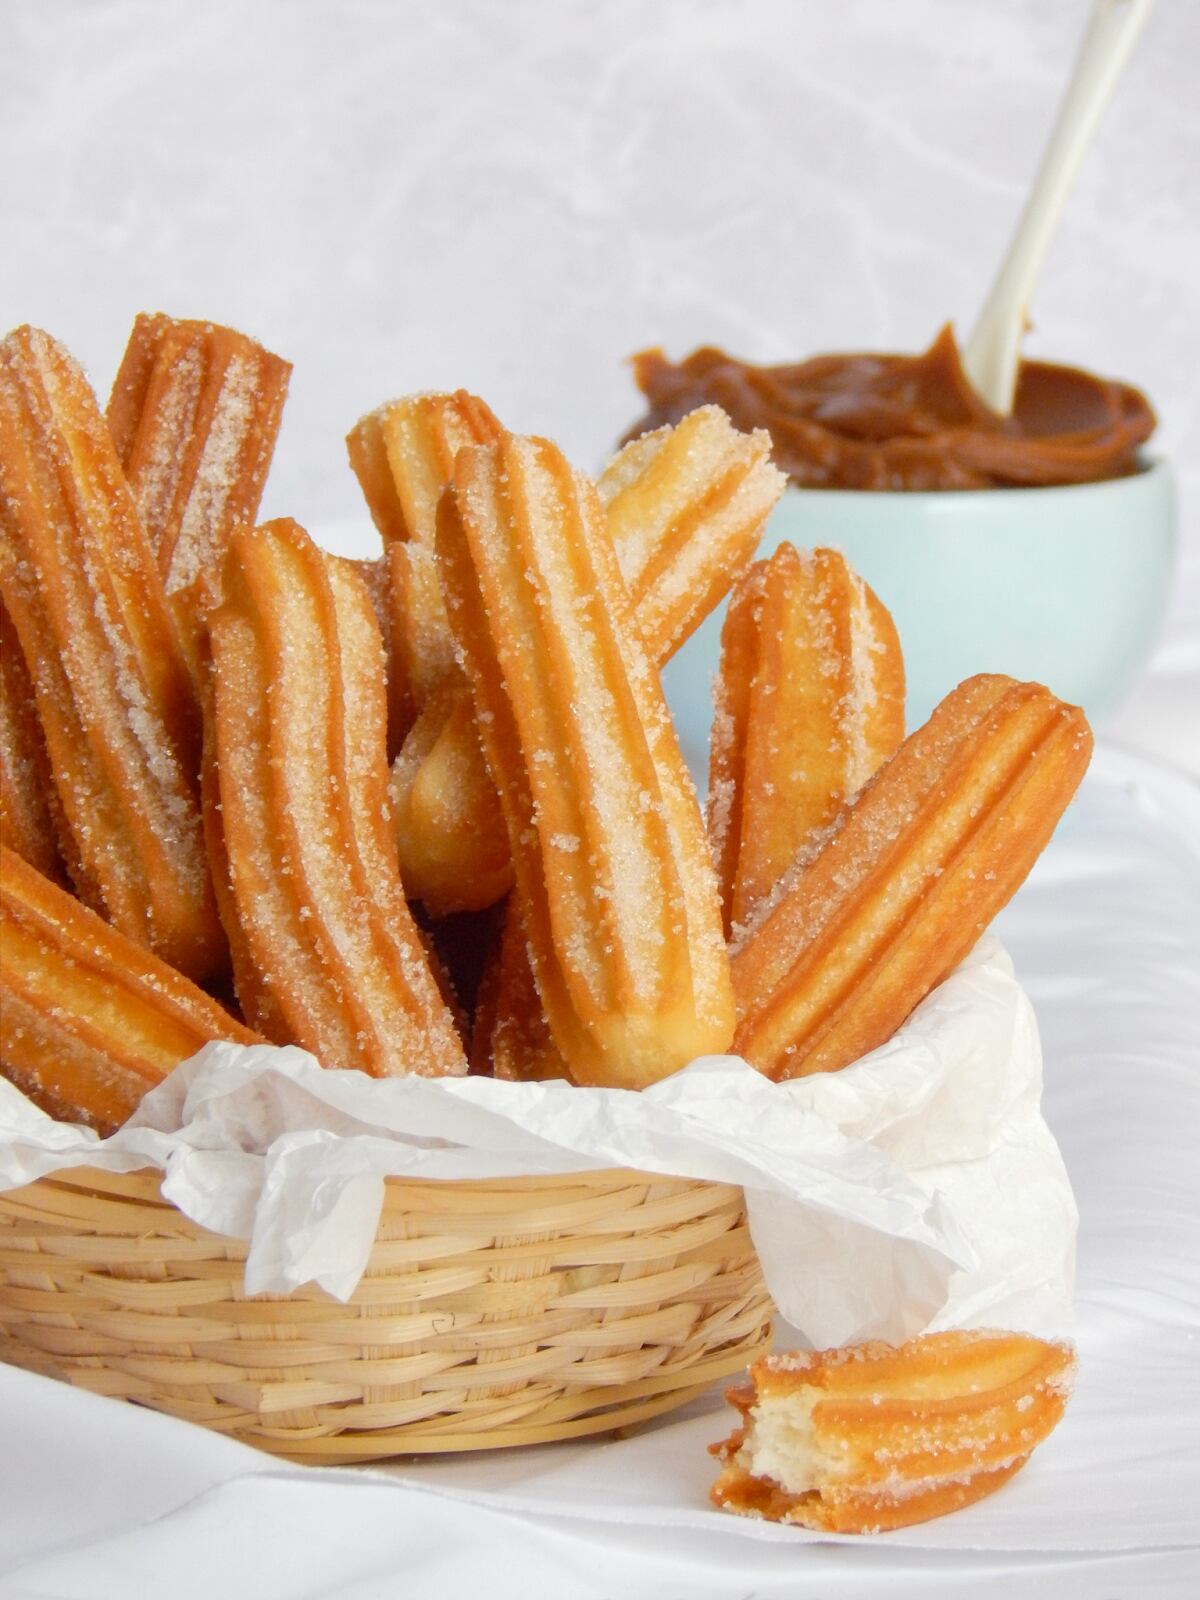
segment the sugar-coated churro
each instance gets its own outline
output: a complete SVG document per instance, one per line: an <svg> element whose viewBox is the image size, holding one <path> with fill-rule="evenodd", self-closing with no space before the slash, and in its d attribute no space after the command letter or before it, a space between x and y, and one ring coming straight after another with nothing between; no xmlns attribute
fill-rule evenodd
<svg viewBox="0 0 1200 1600"><path fill-rule="evenodd" d="M16 632L5 608L0 601L0 842L9 846L41 872L59 882L64 879L54 809L56 800L50 763L36 709L35 696Z"/></svg>
<svg viewBox="0 0 1200 1600"><path fill-rule="evenodd" d="M462 389L453 393L430 393L408 396L385 404L363 416L347 436L347 452L374 520L386 544L413 539L432 547L438 501L452 474L457 451L465 445L493 441L501 432L497 419L483 401Z"/></svg>
<svg viewBox="0 0 1200 1600"><path fill-rule="evenodd" d="M474 1023L471 1054L472 1072L489 1072L497 1078L514 1081L543 1081L554 1078L569 1079L570 1072L550 1030L533 973L518 901L514 895L502 907L502 920L483 973Z"/></svg>
<svg viewBox="0 0 1200 1600"><path fill-rule="evenodd" d="M410 731L393 766L391 786L401 874L407 894L421 901L434 918L460 911L486 909L504 896L512 882L512 866L502 808L476 736L474 707L466 684L457 676L432 694ZM479 835L467 861L462 840L474 832Z"/></svg>
<svg viewBox="0 0 1200 1600"><path fill-rule="evenodd" d="M210 751L220 809L220 846L214 866L229 877L222 905L238 919L233 939L239 967L251 966L255 980L241 997L251 1021L276 1038L281 1029L331 1067L356 1067L374 1075L459 1073L467 1070L458 1035L403 897L389 807L382 641L364 582L352 563L323 555L296 524L281 520L235 535L226 564L223 601L209 616L212 670Z"/></svg>
<svg viewBox="0 0 1200 1600"><path fill-rule="evenodd" d="M740 435L717 408L705 406L679 424L632 442L616 455L596 484L620 568L628 587L645 648L654 664L661 668L722 597L754 552L766 517L782 490L785 480L770 463L767 434ZM470 819L470 825L426 851L460 861L462 881L481 884L491 881L490 866L504 848L495 805L475 816L479 766L471 727L462 721L453 769L472 781L472 789L443 807L445 817ZM512 882L497 877L498 894Z"/></svg>
<svg viewBox="0 0 1200 1600"><path fill-rule="evenodd" d="M208 322L176 319L158 313L137 316L108 404L107 422L144 527L157 558L167 594L190 585L203 568L221 560L234 529L254 521L276 442L292 367L240 332Z"/></svg>
<svg viewBox="0 0 1200 1600"><path fill-rule="evenodd" d="M998 676L978 676L953 691L842 813L811 860L802 857L741 935L732 955L739 1020L733 1048L774 1079L837 1070L889 1039L924 996L952 970L1023 881L1049 838L1089 763L1093 736L1082 711L1056 700L1046 688Z"/></svg>
<svg viewBox="0 0 1200 1600"><path fill-rule="evenodd" d="M448 613L470 677L483 748L502 803L535 976L554 1038L577 1081L638 1086L666 1075L697 1054L725 1047L732 1015L715 882L695 800L654 670L645 652L595 491L548 442L504 436L497 445L460 450L452 490L440 507L437 541Z"/></svg>
<svg viewBox="0 0 1200 1600"><path fill-rule="evenodd" d="M751 1368L749 1383L727 1396L742 1414L741 1426L713 1451L724 1464L711 1496L719 1508L832 1533L875 1533L919 1523L969 1505L997 1489L1020 1469L1062 1418L1076 1368L1071 1349L1024 1334L985 1331L930 1333L897 1347L876 1342L821 1352L779 1353L762 1359Z"/></svg>
<svg viewBox="0 0 1200 1600"><path fill-rule="evenodd" d="M0 846L0 1071L56 1117L87 1122L108 1134L131 1114L145 1092L210 1039L255 1043L258 1037L183 976L118 931L7 848Z"/></svg>
<svg viewBox="0 0 1200 1600"><path fill-rule="evenodd" d="M785 542L767 560L756 563L735 587L724 626L710 757L708 824L724 900L727 928L742 924L755 906L774 888L795 856L896 749L904 735L904 669L892 617L836 551L820 549L802 554Z"/></svg>
<svg viewBox="0 0 1200 1600"><path fill-rule="evenodd" d="M655 664L663 666L723 598L756 549L766 520L787 482L770 461L771 437L763 430L741 434L718 407L704 405L673 427L664 427L629 443L615 456L596 483L621 571L628 587L646 647Z"/></svg>

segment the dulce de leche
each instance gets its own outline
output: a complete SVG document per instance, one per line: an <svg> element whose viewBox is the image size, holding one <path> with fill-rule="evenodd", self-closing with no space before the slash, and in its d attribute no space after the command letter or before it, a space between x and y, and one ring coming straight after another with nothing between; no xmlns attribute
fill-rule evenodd
<svg viewBox="0 0 1200 1600"><path fill-rule="evenodd" d="M924 353L915 356L865 353L822 355L793 365L752 366L711 347L701 348L676 365L655 348L632 358L636 379L649 402L649 411L629 436L678 420L698 405L716 403L740 429L766 428L772 436L774 462L799 486L869 490L944 490L1072 484L1120 477L1138 470L1138 449L1155 428L1155 412L1136 388L1071 367L1035 361L1021 363L1012 416L994 413L975 392L965 372L952 329L948 324Z"/></svg>

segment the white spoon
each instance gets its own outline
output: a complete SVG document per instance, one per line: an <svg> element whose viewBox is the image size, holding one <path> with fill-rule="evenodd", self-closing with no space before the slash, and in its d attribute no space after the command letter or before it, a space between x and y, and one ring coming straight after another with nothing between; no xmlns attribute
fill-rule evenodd
<svg viewBox="0 0 1200 1600"><path fill-rule="evenodd" d="M1152 5L1152 0L1096 0L1074 69L1034 183L1001 266L963 351L963 364L977 392L997 413L1011 413L1022 336L1030 297L1075 172L1104 107Z"/></svg>

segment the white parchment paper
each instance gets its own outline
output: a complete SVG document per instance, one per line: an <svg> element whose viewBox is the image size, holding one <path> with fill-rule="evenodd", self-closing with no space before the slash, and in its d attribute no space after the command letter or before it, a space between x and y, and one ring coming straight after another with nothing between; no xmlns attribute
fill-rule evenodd
<svg viewBox="0 0 1200 1600"><path fill-rule="evenodd" d="M773 1085L736 1056L706 1057L642 1093L473 1078L374 1080L356 1072L329 1072L300 1049L211 1043L148 1095L132 1121L105 1142L86 1129L55 1123L0 1079L0 1189L76 1164L124 1172L154 1165L166 1172L162 1192L188 1216L213 1231L248 1240L247 1290L284 1292L313 1280L339 1299L350 1297L366 1265L388 1175L457 1179L621 1167L738 1184L746 1191L751 1229L771 1292L783 1316L817 1347L873 1336L899 1341L929 1326L1000 1326L1058 1335L1069 1332L1076 1209L1058 1149L1041 1116L1041 1054L1033 1012L999 943L987 937L888 1044L840 1073Z"/></svg>

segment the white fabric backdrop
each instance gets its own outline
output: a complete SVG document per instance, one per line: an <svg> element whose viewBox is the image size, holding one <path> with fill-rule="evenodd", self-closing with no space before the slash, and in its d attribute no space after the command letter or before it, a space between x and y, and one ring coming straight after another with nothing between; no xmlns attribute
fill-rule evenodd
<svg viewBox="0 0 1200 1600"><path fill-rule="evenodd" d="M1037 163L1091 0L553 0L205 0L8 0L0 9L0 128L8 158L0 165L0 324L34 321L62 337L106 392L135 312L155 308L243 327L297 364L264 511L324 525L363 514L341 441L357 415L397 392L465 385L484 395L513 428L550 434L582 465L599 462L640 409L623 358L655 342L677 355L712 341L754 360L791 360L819 349L919 348L948 317L969 329ZM1184 532L1182 575L1151 695L1135 692L1111 722L1115 736L1200 768L1200 700L1188 687L1200 664L1200 219L1194 203L1200 132L1193 78L1200 53L1200 4L1160 0L1083 165L1035 296L1029 350L1141 384L1162 416L1156 443L1180 468Z"/></svg>

